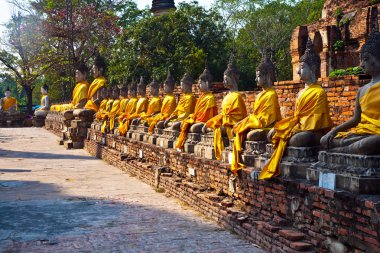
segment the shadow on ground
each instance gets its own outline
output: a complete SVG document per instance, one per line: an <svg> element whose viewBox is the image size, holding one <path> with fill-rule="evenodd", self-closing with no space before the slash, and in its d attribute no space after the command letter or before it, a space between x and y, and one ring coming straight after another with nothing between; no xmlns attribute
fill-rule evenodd
<svg viewBox="0 0 380 253"><path fill-rule="evenodd" d="M43 184L37 181L0 181L0 252L7 252L263 252L247 242L213 224L184 216L175 211L165 210L164 204L152 206L139 204L138 201L128 201L122 202L104 199L90 199L78 196L70 196L62 194L59 187L53 184ZM22 198L40 192L50 192L46 199L40 199Z"/></svg>
<svg viewBox="0 0 380 253"><path fill-rule="evenodd" d="M45 153L43 152L31 152L21 151L5 150L0 148L0 157L11 158L19 158L40 159L71 159L88 160L92 160L96 159L96 158L89 156L70 155L64 154Z"/></svg>

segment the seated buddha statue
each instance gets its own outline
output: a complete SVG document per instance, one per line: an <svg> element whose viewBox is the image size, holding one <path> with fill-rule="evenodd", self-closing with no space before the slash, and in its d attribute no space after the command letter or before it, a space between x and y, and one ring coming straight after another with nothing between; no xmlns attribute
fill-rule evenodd
<svg viewBox="0 0 380 253"><path fill-rule="evenodd" d="M204 71L200 76L198 83L201 94L197 101L195 106L194 113L189 115L186 119L183 120L180 130L180 134L176 143L176 148L182 150L187 137L188 132L193 133L201 133L204 126L207 121L217 115L217 106L215 98L211 91L212 85L212 76L207 66Z"/></svg>
<svg viewBox="0 0 380 253"><path fill-rule="evenodd" d="M86 65L82 63L83 64L80 64L76 70L75 74L75 78L77 83L74 88L72 94L72 100L70 104L57 106L63 108L64 106L63 115L66 120L72 119L74 117L73 112L76 109L83 109L87 101L88 92L89 84L87 81L87 75L89 71L89 70Z"/></svg>
<svg viewBox="0 0 380 253"><path fill-rule="evenodd" d="M104 76L106 71L106 65L105 61L102 57L98 55L95 60L92 70L93 72L94 80L88 88L87 101L83 109L75 109L74 116L84 117L88 117L96 113L99 109L100 104L103 99L100 91L105 88L107 82Z"/></svg>
<svg viewBox="0 0 380 253"><path fill-rule="evenodd" d="M147 118L153 117L159 113L160 113L161 108L162 104L161 98L159 96L159 91L160 85L154 78L150 84L150 93L151 97L149 102L148 107L146 112L139 113L132 121L131 125L138 125L143 124Z"/></svg>
<svg viewBox="0 0 380 253"><path fill-rule="evenodd" d="M110 108L110 102L109 104L110 100L112 104L113 100L111 98L112 92L113 91L106 87L104 87L100 92L100 96L103 98L98 108L98 110L95 115L96 120L100 122L101 120L102 122L108 113Z"/></svg>
<svg viewBox="0 0 380 253"><path fill-rule="evenodd" d="M5 92L5 97L1 99L0 100L0 111L2 111L11 114L16 113L18 110L18 104L17 99L11 96L11 92L9 88L10 87L8 87Z"/></svg>
<svg viewBox="0 0 380 253"><path fill-rule="evenodd" d="M120 105L119 92L120 94L119 88L115 85L112 89L111 97L107 104L110 108L106 108L106 114L103 120L104 121L101 130L102 133L106 133L108 130L113 131L113 130L115 126L115 119L117 116L120 110Z"/></svg>
<svg viewBox="0 0 380 253"><path fill-rule="evenodd" d="M371 75L372 78L370 82L359 89L357 95L355 108L353 117L348 121L340 125L333 129L321 139L321 143L324 147L329 148L331 152L365 155L380 155L380 105L380 32L373 32L368 38L366 42L361 49L361 66L367 75Z"/></svg>
<svg viewBox="0 0 380 253"><path fill-rule="evenodd" d="M300 63L297 71L301 80L305 83L305 87L297 95L294 115L290 117L282 119L275 124L274 130L269 133L272 137L272 142L274 147L274 151L269 161L262 170L259 179L269 179L280 174L279 166L286 147L288 146L299 147L310 147L319 146L320 140L324 133L331 129L332 123L330 116L326 92L317 82L316 74L320 66L320 58L315 52L313 43L308 39L306 50L300 59Z"/></svg>
<svg viewBox="0 0 380 253"><path fill-rule="evenodd" d="M253 113L235 125L234 128L235 137L234 142L232 156L231 170L234 174L245 166L240 161L240 154L243 150L242 145L244 139L251 141L265 141L268 133L275 123L281 119L280 107L278 101L278 96L273 86L276 79L276 70L274 65L270 59L264 56L263 60L256 70L256 81L258 85L262 90L256 97L253 106Z"/></svg>
<svg viewBox="0 0 380 253"><path fill-rule="evenodd" d="M48 87L45 83L41 88L41 92L42 96L40 102L40 108L39 108L35 111L34 115L38 117L46 117L46 116L50 109L50 99L48 93Z"/></svg>
<svg viewBox="0 0 380 253"><path fill-rule="evenodd" d="M154 128L156 127L162 130L165 126L165 120L169 118L176 108L177 103L175 98L173 94L175 83L175 81L170 72L169 70L168 72L167 79L165 80L164 85L164 90L165 96L163 100L161 109L159 113L153 117L147 118L147 121L149 125L149 130L148 128L149 133L153 133Z"/></svg>
<svg viewBox="0 0 380 253"><path fill-rule="evenodd" d="M133 80L132 82L129 86L129 99L127 105L126 103L125 111L121 114L120 115L118 119L119 123L118 131L121 136L125 136L127 129L125 125L130 115L134 114L135 113L138 100L137 97L137 85Z"/></svg>
<svg viewBox="0 0 380 253"><path fill-rule="evenodd" d="M245 104L242 95L238 91L238 83L240 75L238 68L236 67L232 58L227 68L224 73L223 83L226 88L230 90L230 91L224 98L222 102L222 112L207 121L202 131L205 133L209 132L214 131L214 150L216 159L220 160L224 146L222 135L226 135L230 139L234 138L233 131L233 126L247 116L247 112Z"/></svg>
<svg viewBox="0 0 380 253"><path fill-rule="evenodd" d="M119 111L117 116L120 116L125 110L129 100L128 95L128 89L124 83L123 84L118 86L119 90L119 94L120 106Z"/></svg>
<svg viewBox="0 0 380 253"><path fill-rule="evenodd" d="M189 117L189 115L193 114L195 109L196 99L192 91L192 86L194 82L193 78L186 72L181 80L181 89L183 94L180 99L178 103L176 108L169 118L165 120L165 127L174 130L179 131L183 120Z"/></svg>
<svg viewBox="0 0 380 253"><path fill-rule="evenodd" d="M139 83L137 86L137 92L139 97L136 104L136 108L135 111L126 117L125 117L123 125L123 132L127 132L129 130L129 126L134 119L139 118L141 114L146 112L148 108L148 100L146 96L146 85L142 76Z"/></svg>

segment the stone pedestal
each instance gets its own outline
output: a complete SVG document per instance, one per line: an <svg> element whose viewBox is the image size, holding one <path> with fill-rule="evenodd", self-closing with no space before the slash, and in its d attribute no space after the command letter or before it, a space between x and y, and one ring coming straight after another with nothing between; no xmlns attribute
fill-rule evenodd
<svg viewBox="0 0 380 253"><path fill-rule="evenodd" d="M38 127L40 128L45 126L45 121L46 117L40 116L33 116L32 121L34 127Z"/></svg>
<svg viewBox="0 0 380 253"><path fill-rule="evenodd" d="M97 128L98 124L92 124L92 122L80 120L81 119L75 119L71 121L71 126L67 128L67 131L62 131L63 145L68 149L79 149L83 148L84 144L84 141L87 137L87 129L91 127L95 129Z"/></svg>
<svg viewBox="0 0 380 253"><path fill-rule="evenodd" d="M297 178L302 179L306 179L306 171L312 164L317 161L318 157L318 153L321 147L287 147L284 154L280 164L280 170L281 176L286 177Z"/></svg>
<svg viewBox="0 0 380 253"><path fill-rule="evenodd" d="M245 141L243 145L244 146L244 150L242 154L241 155L241 160L245 165L249 167L262 168L261 164L260 160L260 156L266 152L266 144L268 144L264 141Z"/></svg>
<svg viewBox="0 0 380 253"><path fill-rule="evenodd" d="M61 112L51 111L49 111L46 117L45 122L45 128L49 131L50 131L59 136L62 140L63 143L62 135L62 131L63 131L67 130L67 126L70 126L71 124L71 120L66 121Z"/></svg>
<svg viewBox="0 0 380 253"><path fill-rule="evenodd" d="M195 151L195 145L201 141L201 134L199 133L188 133L187 136L187 138L184 144L183 151L189 153L194 153Z"/></svg>
<svg viewBox="0 0 380 253"><path fill-rule="evenodd" d="M148 127L142 126L131 126L131 136L130 134L131 139L133 139L142 142L144 141L144 137L148 132Z"/></svg>
<svg viewBox="0 0 380 253"><path fill-rule="evenodd" d="M320 187L345 190L359 194L380 194L380 156L370 156L336 153L332 153L325 151L321 151L318 157L318 161L308 168L306 172L307 179L316 182ZM327 177L330 182L325 182Z"/></svg>
<svg viewBox="0 0 380 253"><path fill-rule="evenodd" d="M12 113L4 112L0 112L0 126L5 127L20 127L24 126L24 120L26 115L22 113L18 112Z"/></svg>
<svg viewBox="0 0 380 253"><path fill-rule="evenodd" d="M214 134L215 133L211 132L210 133L204 134L201 135L201 141L197 144L195 146L194 150L194 154L199 157L210 159L215 159L214 144ZM229 147L229 141L227 137L223 137L223 139L225 147Z"/></svg>
<svg viewBox="0 0 380 253"><path fill-rule="evenodd" d="M180 132L175 130L163 129L163 134L159 136L158 140L157 141L159 142L155 145L158 145L165 148L174 148L175 144L176 141L180 133Z"/></svg>
<svg viewBox="0 0 380 253"><path fill-rule="evenodd" d="M158 141L157 141L159 137L163 134L163 129L155 128L153 133L149 134L144 136L144 141L150 144L157 145L159 145Z"/></svg>

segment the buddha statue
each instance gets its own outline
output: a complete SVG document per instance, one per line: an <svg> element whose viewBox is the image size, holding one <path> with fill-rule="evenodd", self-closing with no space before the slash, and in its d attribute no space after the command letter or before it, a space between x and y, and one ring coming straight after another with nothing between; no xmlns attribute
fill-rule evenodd
<svg viewBox="0 0 380 253"><path fill-rule="evenodd" d="M221 160L222 151L224 150L224 143L222 137L225 134L230 140L234 137L232 129L235 124L247 116L247 112L245 104L242 95L238 91L238 85L240 74L238 68L235 66L233 57L232 56L230 62L224 73L223 83L226 88L230 90L228 94L224 98L222 102L222 112L219 114L208 120L202 130L204 134L208 132L214 131L214 150L216 159Z"/></svg>
<svg viewBox="0 0 380 253"><path fill-rule="evenodd" d="M103 99L101 95L101 90L104 89L107 82L104 76L106 71L106 64L104 58L99 55L97 55L92 69L94 78L95 78L89 87L87 97L87 101L83 109L76 109L74 112L74 116L84 117L88 117L96 113L99 109L100 104Z"/></svg>
<svg viewBox="0 0 380 253"><path fill-rule="evenodd" d="M87 102L87 100L89 84L87 81L87 75L89 71L88 67L83 63L81 63L78 67L75 73L75 78L77 83L72 93L72 100L70 104L66 105L61 105L58 107L65 107L63 111L63 115L66 120L70 120L74 117L73 112L73 110L78 109L83 109Z"/></svg>
<svg viewBox="0 0 380 253"><path fill-rule="evenodd" d="M45 118L50 109L50 99L48 93L48 87L45 83L41 88L41 93L42 95L40 103L40 108L37 109L34 114L35 116Z"/></svg>
<svg viewBox="0 0 380 253"><path fill-rule="evenodd" d="M253 107L253 113L235 125L234 128L235 137L234 142L232 156L231 170L234 174L245 166L240 161L240 154L243 150L242 145L244 139L251 141L265 141L268 133L275 123L281 119L280 107L278 101L278 96L273 86L276 78L276 70L274 65L270 59L264 56L261 63L256 70L256 81L258 85L262 90L256 97Z"/></svg>
<svg viewBox="0 0 380 253"><path fill-rule="evenodd" d="M148 100L146 96L146 85L142 76L139 83L137 86L137 91L139 98L136 104L136 108L134 112L124 119L124 127L123 131L127 132L129 130L129 126L132 121L133 120L139 118L141 114L146 112L148 107Z"/></svg>
<svg viewBox="0 0 380 253"><path fill-rule="evenodd" d="M274 147L274 151L269 161L262 170L259 179L269 179L280 174L279 165L285 150L287 146L300 147L312 147L319 146L320 139L327 131L331 129L332 123L329 112L327 97L326 93L322 87L317 83L317 75L320 65L320 58L315 52L313 44L309 38L307 43L307 47L305 52L300 59L300 64L297 71L301 80L305 83L305 87L297 95L294 115L290 117L282 119L275 124L274 128L268 135L272 137L272 142Z"/></svg>
<svg viewBox="0 0 380 253"><path fill-rule="evenodd" d="M150 92L151 98L149 102L148 107L146 112L143 112L138 115L136 115L136 118L132 120L132 125L139 125L143 123L141 122L146 122L145 120L150 117L153 117L159 113L160 113L162 104L161 98L159 96L159 91L160 85L154 78L150 84Z"/></svg>
<svg viewBox="0 0 380 253"><path fill-rule="evenodd" d="M165 79L164 85L164 89L165 97L164 97L161 109L159 113L153 117L147 118L147 121L149 125L149 130L148 128L149 133L153 133L154 128L156 127L160 129L163 129L165 125L165 120L169 118L176 108L176 100L173 94L175 83L175 81L170 72L169 70L168 73L166 81Z"/></svg>
<svg viewBox="0 0 380 253"><path fill-rule="evenodd" d="M119 111L118 116L121 115L125 111L127 104L129 100L128 95L128 89L124 83L123 84L118 86L120 92L119 93L120 107Z"/></svg>
<svg viewBox="0 0 380 253"><path fill-rule="evenodd" d="M18 104L17 99L11 96L11 92L9 88L10 87L8 87L5 92L5 97L1 99L0 100L0 111L6 112L10 114L16 113L18 110Z"/></svg>
<svg viewBox="0 0 380 253"><path fill-rule="evenodd" d="M110 106L109 101L113 101L110 98L112 91L106 87L104 87L100 92L100 96L103 98L98 108L98 110L95 115L96 120L99 121L103 121L104 118L107 114L109 110L108 110Z"/></svg>
<svg viewBox="0 0 380 253"><path fill-rule="evenodd" d="M355 108L353 117L348 121L340 125L333 129L321 139L321 144L332 152L363 155L380 155L379 147L380 143L380 93L380 33L376 31L369 36L366 42L361 49L361 66L365 72L372 77L371 81L359 89L357 95Z"/></svg>
<svg viewBox="0 0 380 253"><path fill-rule="evenodd" d="M190 115L194 113L195 106L196 102L196 98L192 92L192 86L194 82L193 78L186 72L181 80L181 89L183 94L180 99L178 103L176 108L169 118L165 120L165 127L175 131L179 131L181 127L183 120L187 119Z"/></svg>
<svg viewBox="0 0 380 253"><path fill-rule="evenodd" d="M183 120L180 131L181 131L176 144L176 148L182 150L187 137L188 132L193 133L201 133L204 126L207 121L217 115L217 106L215 98L211 91L212 87L212 76L206 64L206 66L199 78L198 83L201 94L197 101L195 106L194 113L189 115L186 119Z"/></svg>
<svg viewBox="0 0 380 253"><path fill-rule="evenodd" d="M106 108L106 115L103 120L104 120L101 130L102 133L106 133L108 130L112 132L115 126L115 119L118 114L120 110L120 101L119 96L120 92L118 87L115 85L111 90L112 90L111 95L112 93L111 97L107 103L107 106L111 107L110 108Z"/></svg>
<svg viewBox="0 0 380 253"><path fill-rule="evenodd" d="M127 129L128 126L125 125L130 115L134 114L136 110L138 100L137 97L137 84L136 84L133 79L132 82L129 86L129 100L125 108L125 110L119 117L119 125L118 129L119 133L121 136L125 136Z"/></svg>

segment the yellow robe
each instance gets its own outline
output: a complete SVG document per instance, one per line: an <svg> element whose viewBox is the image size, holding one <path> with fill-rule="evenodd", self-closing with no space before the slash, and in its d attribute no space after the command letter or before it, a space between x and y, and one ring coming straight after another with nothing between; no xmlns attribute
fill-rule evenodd
<svg viewBox="0 0 380 253"><path fill-rule="evenodd" d="M16 111L18 110L17 105L17 99L13 97L4 97L3 100L4 104L3 105L3 109L4 111L8 111L11 107L16 106Z"/></svg>
<svg viewBox="0 0 380 253"><path fill-rule="evenodd" d="M101 120L102 120L106 112L106 107L109 100L110 99L103 99L100 104L100 105L96 114L96 119Z"/></svg>
<svg viewBox="0 0 380 253"><path fill-rule="evenodd" d="M274 146L274 152L270 159L261 172L259 179L269 179L279 175L280 173L279 165L289 139L296 133L300 132L309 131L327 130L332 127L332 122L329 113L328 103L326 94L323 88L317 84L312 84L300 93L297 99L295 112L293 116L283 119L275 124L275 134L273 137L272 142Z"/></svg>
<svg viewBox="0 0 380 253"><path fill-rule="evenodd" d="M41 108L44 107L43 101L46 96L49 96L47 95L42 95L40 101L40 108L36 110L38 111L43 109Z"/></svg>
<svg viewBox="0 0 380 253"><path fill-rule="evenodd" d="M227 133L229 139L233 138L232 127L238 122L247 116L247 112L245 104L241 95L239 92L231 92L224 97L222 104L222 113L212 118L206 122L206 126L214 129L214 144L215 156L219 161L221 158L221 154L224 149L224 145L222 137L221 128L223 125L226 129Z"/></svg>
<svg viewBox="0 0 380 253"><path fill-rule="evenodd" d="M120 115L125 112L126 106L128 104L129 100L128 98L125 98L121 100L120 103L120 107L118 115Z"/></svg>
<svg viewBox="0 0 380 253"><path fill-rule="evenodd" d="M118 98L117 100L113 100L112 104L112 108L111 109L107 114L106 119L103 124L101 130L102 133L105 133L107 128L108 123L109 123L109 129L112 131L114 128L115 118L117 115L120 109L120 101ZM109 101L107 104L108 105ZM107 120L108 118L108 121Z"/></svg>
<svg viewBox="0 0 380 253"><path fill-rule="evenodd" d="M348 132L340 132L335 138L343 138L349 136L353 134L358 135L380 135L380 109L379 111L380 105L380 82L367 89L366 93L361 97L359 101L361 109L361 120L359 124L354 128L353 128Z"/></svg>
<svg viewBox="0 0 380 253"><path fill-rule="evenodd" d="M194 113L195 103L196 105L196 100L195 96L191 93L187 94L184 94L180 99L176 108L170 117L173 116L177 116L177 118L175 119L172 120L174 121L182 121L187 118L190 114Z"/></svg>
<svg viewBox="0 0 380 253"><path fill-rule="evenodd" d="M92 82L88 90L88 94L87 98L88 100L85 106L85 109L92 110L96 112L100 109L98 107L92 99L93 97L97 92L100 89L106 85L106 79L103 77L98 77Z"/></svg>
<svg viewBox="0 0 380 253"><path fill-rule="evenodd" d="M196 103L194 113L190 115L182 122L180 134L176 143L176 148L182 149L184 144L186 140L188 131L192 124L197 123L202 123L206 122L213 117L217 115L217 106L214 95L210 92L206 92L201 94L201 95Z"/></svg>
<svg viewBox="0 0 380 253"><path fill-rule="evenodd" d="M72 94L72 98L71 107L73 108L77 107L76 106L81 100L86 99L87 99L88 95L88 93L89 85L87 81L83 81L76 84Z"/></svg>
<svg viewBox="0 0 380 253"><path fill-rule="evenodd" d="M273 124L281 119L280 107L278 101L278 97L274 87L270 87L258 94L255 100L253 108L253 113L247 117L238 124L233 127L235 135L233 150L232 155L231 171L235 174L240 169L245 167L244 164L240 163L240 153L242 150L242 145L243 139L246 134L248 130L255 129L270 130L268 129L264 129L273 125Z"/></svg>
<svg viewBox="0 0 380 253"><path fill-rule="evenodd" d="M169 94L164 97L164 98L160 113L151 118L148 118L147 120L150 125L149 126L149 130L148 128L149 133L153 133L154 128L159 121L165 120L169 118L176 108L176 100L174 96L175 95Z"/></svg>
<svg viewBox="0 0 380 253"><path fill-rule="evenodd" d="M147 111L140 114L139 117L140 119L144 120L147 118L152 116L153 114L158 113L160 112L162 104L160 97L153 97L150 101L148 105L148 107Z"/></svg>
<svg viewBox="0 0 380 253"><path fill-rule="evenodd" d="M135 113L136 109L137 101L138 101L136 97L132 97L128 102L125 109L125 112L119 116L119 125L118 129L121 136L124 136L126 133L125 127L123 121L128 119L128 117L134 113Z"/></svg>
<svg viewBox="0 0 380 253"><path fill-rule="evenodd" d="M130 125L132 119L138 118L141 113L143 113L147 111L148 103L148 99L145 97L141 97L137 102L135 112L127 117L125 122L123 125L123 129L122 131L126 133L129 129L129 125Z"/></svg>

